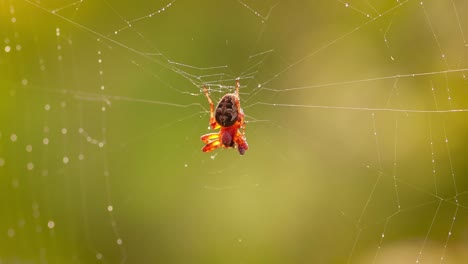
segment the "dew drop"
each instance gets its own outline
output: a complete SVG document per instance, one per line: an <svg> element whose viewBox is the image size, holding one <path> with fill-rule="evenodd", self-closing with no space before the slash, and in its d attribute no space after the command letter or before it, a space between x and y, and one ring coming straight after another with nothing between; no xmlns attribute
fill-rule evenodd
<svg viewBox="0 0 468 264"><path fill-rule="evenodd" d="M7 232L8 237L11 238L15 236L15 230L13 228L9 228Z"/></svg>
<svg viewBox="0 0 468 264"><path fill-rule="evenodd" d="M53 229L55 226L55 222L53 220L49 220L47 224L47 225L49 229Z"/></svg>

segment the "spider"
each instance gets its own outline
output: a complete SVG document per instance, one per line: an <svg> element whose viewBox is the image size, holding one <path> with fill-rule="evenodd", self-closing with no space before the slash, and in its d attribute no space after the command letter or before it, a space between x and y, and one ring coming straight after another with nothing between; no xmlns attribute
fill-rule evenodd
<svg viewBox="0 0 468 264"><path fill-rule="evenodd" d="M227 94L222 97L215 109L213 102L210 97L207 90L206 85L202 88L206 96L210 105L210 119L209 124L212 130L220 128L220 132L206 134L201 136L201 140L206 144L202 149L203 152L209 152L214 150L219 147L230 148L237 148L240 154L242 156L249 147L245 138L245 129L244 114L240 106L239 88L240 86L239 80L236 80L236 89L234 94Z"/></svg>

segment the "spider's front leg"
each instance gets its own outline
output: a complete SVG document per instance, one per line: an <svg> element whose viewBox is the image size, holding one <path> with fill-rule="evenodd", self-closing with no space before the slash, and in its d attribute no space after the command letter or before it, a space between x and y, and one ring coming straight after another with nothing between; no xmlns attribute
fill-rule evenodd
<svg viewBox="0 0 468 264"><path fill-rule="evenodd" d="M209 134L202 135L200 139L206 144L202 149L203 152L209 152L221 146L221 143L219 139L219 133L209 133Z"/></svg>
<svg viewBox="0 0 468 264"><path fill-rule="evenodd" d="M208 91L206 87L206 85L203 86L204 93L207 98L210 105L210 119L209 123L211 128L214 129L220 128L216 121L214 114L214 105L209 95Z"/></svg>
<svg viewBox="0 0 468 264"><path fill-rule="evenodd" d="M211 133L203 135L202 135L200 139L205 143L210 143L214 141L219 140L219 133Z"/></svg>
<svg viewBox="0 0 468 264"><path fill-rule="evenodd" d="M238 130L234 140L237 145L238 150L241 156L242 155L246 152L245 151L249 149L248 143L247 142L243 134L239 131Z"/></svg>

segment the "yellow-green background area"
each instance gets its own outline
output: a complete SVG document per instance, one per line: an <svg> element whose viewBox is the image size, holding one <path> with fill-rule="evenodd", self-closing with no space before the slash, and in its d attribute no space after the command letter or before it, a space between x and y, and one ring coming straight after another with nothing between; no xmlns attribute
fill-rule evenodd
<svg viewBox="0 0 468 264"><path fill-rule="evenodd" d="M129 21L146 16L166 5L169 1L82 1L40 1L0 0L0 263L416 263L466 263L468 256L467 144L468 112L433 112L468 108L468 71L458 70L468 68L468 49L462 37L468 38L468 6L466 1L388 1L349 1L349 8L342 1L175 1L161 13L133 22L132 27L113 34ZM204 83L209 83L214 101L233 89L237 76L241 82L241 103L247 116L246 135L250 148L243 157L232 149L202 154L200 136L208 132L208 102L200 91Z"/></svg>

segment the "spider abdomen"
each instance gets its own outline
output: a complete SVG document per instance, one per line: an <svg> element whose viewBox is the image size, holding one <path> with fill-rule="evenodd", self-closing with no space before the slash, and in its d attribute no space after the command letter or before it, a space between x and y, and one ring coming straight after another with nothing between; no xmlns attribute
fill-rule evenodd
<svg viewBox="0 0 468 264"><path fill-rule="evenodd" d="M227 127L231 126L237 121L239 113L239 111L236 106L236 102L237 98L235 95L231 94L225 94L221 99L216 108L215 113L215 118L217 123L223 127Z"/></svg>

